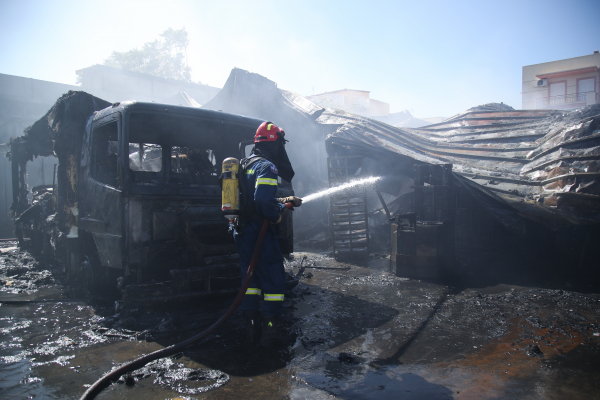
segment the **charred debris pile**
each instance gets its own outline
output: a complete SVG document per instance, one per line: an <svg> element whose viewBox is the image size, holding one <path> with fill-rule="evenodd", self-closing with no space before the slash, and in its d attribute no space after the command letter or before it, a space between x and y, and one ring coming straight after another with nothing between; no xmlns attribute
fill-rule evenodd
<svg viewBox="0 0 600 400"><path fill-rule="evenodd" d="M360 119L335 110L326 110L319 118L319 122L336 124L340 127L325 140L329 157L364 157L366 165L383 176L379 190L389 193L389 187L398 190L398 185L384 183L408 181L411 190L392 197L391 252L391 271L403 276L429 278L478 276L494 279L520 279L527 275L532 279L580 279L597 283L599 276L596 265L599 254L594 244L600 236L600 152L600 105L571 112L548 110L513 110L502 104L492 104L474 108L440 123L417 129L399 129L371 120ZM370 238L380 232L381 242L386 233L372 226ZM380 219L380 226L389 227Z"/></svg>
<svg viewBox="0 0 600 400"><path fill-rule="evenodd" d="M417 277L440 277L445 275L494 274L507 265L512 265L518 274L524 265L532 273L545 271L544 276L558 275L598 279L595 265L599 255L595 243L600 236L600 164L600 104L571 112L548 110L512 110L501 104L476 107L440 123L417 129L398 129L370 120L360 120L327 109L320 117L320 121L341 126L326 139L328 154L340 157L361 156L371 160L380 170L388 170L395 179L401 176L411 179L414 189L403 202L405 212L398 212L392 224L392 268L399 274Z"/></svg>

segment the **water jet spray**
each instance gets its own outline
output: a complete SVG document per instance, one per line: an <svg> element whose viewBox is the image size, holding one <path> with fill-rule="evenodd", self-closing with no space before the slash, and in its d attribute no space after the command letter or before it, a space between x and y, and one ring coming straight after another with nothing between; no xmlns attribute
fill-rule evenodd
<svg viewBox="0 0 600 400"><path fill-rule="evenodd" d="M370 177L348 182L344 184L315 193L302 198L303 204L316 199L327 196L340 191L351 188L364 185L370 184L375 182L381 179L381 177Z"/></svg>

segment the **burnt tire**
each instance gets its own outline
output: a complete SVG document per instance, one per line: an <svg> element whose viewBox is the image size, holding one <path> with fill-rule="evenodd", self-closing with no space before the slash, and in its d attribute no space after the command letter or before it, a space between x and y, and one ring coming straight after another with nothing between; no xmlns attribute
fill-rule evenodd
<svg viewBox="0 0 600 400"><path fill-rule="evenodd" d="M83 248L84 260L81 265L79 282L80 280L81 289L90 297L114 300L121 298L121 294L117 287L117 278L123 275L122 270L107 267L102 265L98 250L91 234L84 232L80 232Z"/></svg>
<svg viewBox="0 0 600 400"><path fill-rule="evenodd" d="M121 275L119 270L102 266L100 260L98 253L96 253L83 262L81 273L83 290L93 297L99 297L112 299L116 299L120 297L120 294L117 288L117 278Z"/></svg>
<svg viewBox="0 0 600 400"><path fill-rule="evenodd" d="M101 266L99 260L93 260L97 257L92 256L87 258L82 264L80 273L82 289L88 294L92 296L98 295L100 293L103 281L102 276Z"/></svg>

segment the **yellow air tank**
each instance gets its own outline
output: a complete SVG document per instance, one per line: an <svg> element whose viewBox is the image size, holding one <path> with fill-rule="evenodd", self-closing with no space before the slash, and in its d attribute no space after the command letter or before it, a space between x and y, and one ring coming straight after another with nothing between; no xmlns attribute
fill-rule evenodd
<svg viewBox="0 0 600 400"><path fill-rule="evenodd" d="M236 158L230 157L223 160L222 167L222 208L223 214L227 219L231 220L239 214L239 182L238 178L239 162Z"/></svg>

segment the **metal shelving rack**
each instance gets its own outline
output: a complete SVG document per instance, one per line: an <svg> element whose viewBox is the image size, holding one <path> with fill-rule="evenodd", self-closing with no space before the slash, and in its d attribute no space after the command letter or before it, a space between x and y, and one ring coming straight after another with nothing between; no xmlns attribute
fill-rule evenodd
<svg viewBox="0 0 600 400"><path fill-rule="evenodd" d="M362 186L348 189L330 196L330 222L334 255L336 259L367 256L369 247L369 240L366 187ZM346 157L328 157L329 187L335 187L356 179L360 179L366 176L363 156L350 156Z"/></svg>

